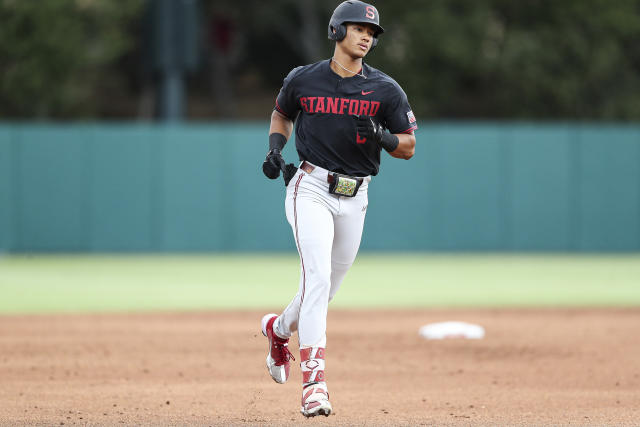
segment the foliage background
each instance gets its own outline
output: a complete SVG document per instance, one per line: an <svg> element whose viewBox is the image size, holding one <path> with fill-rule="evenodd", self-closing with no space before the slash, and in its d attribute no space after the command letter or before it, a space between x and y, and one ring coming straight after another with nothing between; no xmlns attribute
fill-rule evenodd
<svg viewBox="0 0 640 427"><path fill-rule="evenodd" d="M0 117L20 118L97 117L110 113L109 94L117 94L128 89L125 81L127 66L119 62L137 43L135 32L130 30L129 24L139 16L143 5L143 0L129 0L125 2L80 0L46 0L42 1L0 0L0 7L0 98Z"/></svg>
<svg viewBox="0 0 640 427"><path fill-rule="evenodd" d="M518 0L408 0L403 2L382 0L374 2L381 14L381 23L387 31L367 62L391 75L403 86L418 117L440 119L514 119L636 121L640 116L640 0ZM157 116L158 75L149 64L149 2L142 0L0 0L0 119L153 119ZM266 119L283 77L293 67L331 57L333 45L326 37L326 23L338 2L334 0L212 1L198 1L200 56L199 67L187 75L188 95L186 118L199 120L222 119Z"/></svg>

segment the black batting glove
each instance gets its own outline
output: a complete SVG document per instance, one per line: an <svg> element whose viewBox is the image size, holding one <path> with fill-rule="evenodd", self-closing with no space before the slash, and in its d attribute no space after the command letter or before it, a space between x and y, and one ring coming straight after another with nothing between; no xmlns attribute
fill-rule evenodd
<svg viewBox="0 0 640 427"><path fill-rule="evenodd" d="M382 137L382 133L384 132L382 125L378 124L377 126L373 121L372 118L368 116L356 115L354 117L356 124L358 133L361 137L373 140L376 144L380 145Z"/></svg>
<svg viewBox="0 0 640 427"><path fill-rule="evenodd" d="M285 187L288 186L289 183L293 177L297 172L298 168L292 163L286 165L285 169L283 172L283 176Z"/></svg>
<svg viewBox="0 0 640 427"><path fill-rule="evenodd" d="M376 124L370 116L363 116L353 115L356 122L357 131L360 136L372 140L379 146L390 152L395 151L399 143L398 137L385 131L384 127L380 124Z"/></svg>
<svg viewBox="0 0 640 427"><path fill-rule="evenodd" d="M285 162L281 154L280 149L274 148L268 152L265 160L262 167L264 175L270 179L276 179L279 177L281 169L284 173L286 170Z"/></svg>

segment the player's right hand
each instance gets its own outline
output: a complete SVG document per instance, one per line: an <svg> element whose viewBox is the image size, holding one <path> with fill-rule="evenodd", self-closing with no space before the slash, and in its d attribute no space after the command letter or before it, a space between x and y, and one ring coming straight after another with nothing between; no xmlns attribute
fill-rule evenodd
<svg viewBox="0 0 640 427"><path fill-rule="evenodd" d="M275 148L268 152L265 160L262 167L264 175L270 179L276 179L279 177L281 169L284 172L286 169L285 162L283 158L279 149Z"/></svg>

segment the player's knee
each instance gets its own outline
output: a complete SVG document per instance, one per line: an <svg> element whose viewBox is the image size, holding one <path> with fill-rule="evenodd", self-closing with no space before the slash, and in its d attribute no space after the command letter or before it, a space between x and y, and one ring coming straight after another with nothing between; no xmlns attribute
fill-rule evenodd
<svg viewBox="0 0 640 427"><path fill-rule="evenodd" d="M311 301L325 301L329 298L330 292L330 282L327 277L327 280L316 280L313 284L309 283L306 287L303 298L304 302Z"/></svg>

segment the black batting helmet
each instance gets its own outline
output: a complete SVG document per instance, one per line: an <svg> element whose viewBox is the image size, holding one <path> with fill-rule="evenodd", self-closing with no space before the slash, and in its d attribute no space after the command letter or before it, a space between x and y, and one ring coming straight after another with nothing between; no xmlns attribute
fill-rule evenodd
<svg viewBox="0 0 640 427"><path fill-rule="evenodd" d="M379 24L379 14L377 10L373 5L357 0L348 0L341 3L334 11L329 23L328 30L328 38L332 40L339 41L343 40L346 35L346 23L364 23L369 24L375 27L374 37L371 49L377 45L378 35L385 31Z"/></svg>

